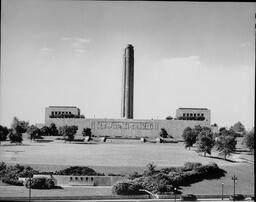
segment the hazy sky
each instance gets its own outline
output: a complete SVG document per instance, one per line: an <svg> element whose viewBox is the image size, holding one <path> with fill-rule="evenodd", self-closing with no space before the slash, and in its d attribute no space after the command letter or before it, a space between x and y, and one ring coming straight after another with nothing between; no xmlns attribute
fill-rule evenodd
<svg viewBox="0 0 256 202"><path fill-rule="evenodd" d="M248 128L252 128L254 121L254 87L255 35L254 28L256 7L256 3L207 3L167 2L116 2L51 0L2 0L1 33L1 86L0 123L9 126L14 116L32 123L44 123L44 108L50 105L70 105L78 106L86 117L107 118L121 118L121 88L122 62L123 51L128 43L134 45L135 69L134 98L134 117L146 119L156 118L163 119L169 115L174 117L176 109L180 107L205 107L211 109L212 123L216 123L221 126L230 126L239 120Z"/></svg>

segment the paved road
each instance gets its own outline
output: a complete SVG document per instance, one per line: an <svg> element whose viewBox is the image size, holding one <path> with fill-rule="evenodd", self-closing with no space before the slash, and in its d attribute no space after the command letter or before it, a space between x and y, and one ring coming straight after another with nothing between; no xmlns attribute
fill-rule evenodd
<svg viewBox="0 0 256 202"><path fill-rule="evenodd" d="M56 201L59 202L68 202L72 201L77 202L174 202L176 201L173 199L120 199L116 200L31 200L31 202L45 202L47 201L52 202ZM220 199L199 199L196 201L203 202L233 202L227 199L222 200ZM238 202L255 202L252 200L244 200L242 201L235 201ZM179 199L175 200L177 201L182 201ZM23 199L22 201L24 201ZM28 201L27 199L26 201ZM183 202L185 202L184 200Z"/></svg>

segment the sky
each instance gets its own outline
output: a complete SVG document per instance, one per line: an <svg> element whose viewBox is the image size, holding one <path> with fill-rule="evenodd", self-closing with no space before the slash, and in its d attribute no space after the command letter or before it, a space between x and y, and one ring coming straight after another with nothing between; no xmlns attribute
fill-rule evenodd
<svg viewBox="0 0 256 202"><path fill-rule="evenodd" d="M85 1L65 0L2 0L1 33L1 67L0 124L9 126L14 116L27 121L31 124L38 123L44 123L44 108L51 105L78 106L86 118L121 118L121 80L124 48L129 44L134 45L134 119L165 119L168 115L175 117L176 110L180 107L192 107L209 108L211 112L211 122L223 126L229 127L238 121L242 122L248 130L252 128L254 123L255 43L255 20L256 4L252 3L166 2Z"/></svg>

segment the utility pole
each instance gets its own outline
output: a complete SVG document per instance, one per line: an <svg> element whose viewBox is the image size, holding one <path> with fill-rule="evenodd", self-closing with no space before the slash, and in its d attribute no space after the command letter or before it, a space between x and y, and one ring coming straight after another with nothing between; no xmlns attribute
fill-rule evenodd
<svg viewBox="0 0 256 202"><path fill-rule="evenodd" d="M234 181L234 190L233 197L233 201L235 201L235 181L239 179L234 175L233 175L231 179Z"/></svg>
<svg viewBox="0 0 256 202"><path fill-rule="evenodd" d="M224 188L224 183L223 182L221 183L222 187L222 199L223 201Z"/></svg>
<svg viewBox="0 0 256 202"><path fill-rule="evenodd" d="M31 202L31 175L29 178L29 202Z"/></svg>
<svg viewBox="0 0 256 202"><path fill-rule="evenodd" d="M176 202L176 192L177 188L175 186L174 188L175 200L175 202Z"/></svg>

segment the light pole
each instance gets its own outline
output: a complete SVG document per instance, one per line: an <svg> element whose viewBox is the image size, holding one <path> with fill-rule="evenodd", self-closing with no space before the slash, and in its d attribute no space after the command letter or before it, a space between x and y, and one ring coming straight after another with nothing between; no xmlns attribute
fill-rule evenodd
<svg viewBox="0 0 256 202"><path fill-rule="evenodd" d="M29 178L29 202L31 202L31 175Z"/></svg>
<svg viewBox="0 0 256 202"><path fill-rule="evenodd" d="M234 181L234 190L233 197L233 201L235 201L235 181L239 179L234 175L233 175L231 179Z"/></svg>
<svg viewBox="0 0 256 202"><path fill-rule="evenodd" d="M221 183L222 187L222 198L221 198L223 201L224 188L224 183L223 182Z"/></svg>
<svg viewBox="0 0 256 202"><path fill-rule="evenodd" d="M174 188L175 200L175 202L176 202L176 192L177 188L175 186Z"/></svg>

